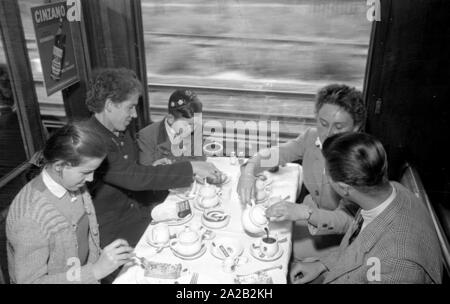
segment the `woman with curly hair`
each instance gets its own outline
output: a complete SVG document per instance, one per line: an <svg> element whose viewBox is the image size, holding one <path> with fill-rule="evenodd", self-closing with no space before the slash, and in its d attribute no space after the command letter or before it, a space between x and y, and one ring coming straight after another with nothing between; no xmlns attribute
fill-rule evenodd
<svg viewBox="0 0 450 304"><path fill-rule="evenodd" d="M194 181L194 175L203 178L210 177L215 179L218 174L218 170L213 164L200 161L183 162L162 166L149 166L141 165L139 161L139 150L135 135L128 127L133 118L137 117L136 108L139 98L142 93L142 85L132 70L122 69L106 69L98 71L91 80L86 102L89 109L93 114L88 123L91 128L103 136L106 143L107 155L105 160L97 171L91 189L100 227L101 244L107 244L118 238L126 239L132 246L136 245L151 220L149 206L144 205L153 199L151 190L165 190L172 188L187 187ZM142 193L148 191L148 196Z"/></svg>
<svg viewBox="0 0 450 304"><path fill-rule="evenodd" d="M238 186L238 193L243 203L248 203L254 197L256 174L271 168L263 164L274 157L277 165L283 165L289 162L301 160L303 168L303 184L309 193L304 199L302 204L294 204L290 202L281 202L270 207L267 211L266 215L275 221L291 220L299 222L294 233L295 240L294 255L300 259L312 255L316 256L339 244L340 236L328 236L328 234L344 234L353 217L356 210L354 205L341 200L331 188L325 173L325 164L322 152L322 144L328 137L338 133L349 132L358 132L364 124L366 113L361 92L346 85L331 84L319 90L316 96L316 112L317 126L309 128L306 132L295 139L279 146L268 149L262 150L242 168Z"/></svg>

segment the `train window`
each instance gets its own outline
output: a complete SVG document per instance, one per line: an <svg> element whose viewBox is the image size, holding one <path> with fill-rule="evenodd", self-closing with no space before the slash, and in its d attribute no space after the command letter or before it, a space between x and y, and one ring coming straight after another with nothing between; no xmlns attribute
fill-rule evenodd
<svg viewBox="0 0 450 304"><path fill-rule="evenodd" d="M345 83L362 89L372 23L367 20L368 5L362 0L284 0L280 1L258 0L241 1L237 0L186 0L182 2L161 0L142 0L142 9L152 120L157 120L165 114L168 97L175 87L188 87L197 92L204 105L204 117L218 117L242 120L280 120L280 137L292 137L305 130L308 125L314 124L314 95L321 86L331 83Z"/></svg>
<svg viewBox="0 0 450 304"><path fill-rule="evenodd" d="M4 61L4 54L0 54L3 55L0 59L0 179L9 173L19 165L26 161L26 155L21 133L18 117L9 75L7 63Z"/></svg>

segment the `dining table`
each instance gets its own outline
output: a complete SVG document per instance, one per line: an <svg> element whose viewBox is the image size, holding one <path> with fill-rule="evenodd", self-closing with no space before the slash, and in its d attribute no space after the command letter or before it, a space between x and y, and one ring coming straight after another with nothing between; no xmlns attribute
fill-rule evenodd
<svg viewBox="0 0 450 304"><path fill-rule="evenodd" d="M136 256L156 263L181 264L182 268L180 276L175 279L147 277L141 263L129 263L123 267L113 283L118 284L187 284L191 283L206 284L233 284L246 282L238 279L254 274L263 274L270 279L270 283L287 284L288 268L292 250L292 234L293 224L289 221L276 222L271 220L268 227L271 236L275 236L279 239L279 252L272 258L260 258L257 248L263 235L255 235L246 231L242 224L242 215L245 209L250 207L242 205L237 192L237 186L241 171L240 166L227 157L210 157L206 160L212 163L228 177L228 181L220 186L221 200L219 208L224 211L230 216L229 222L225 227L215 229L204 227L202 220L203 210L196 205L193 198L189 201L192 214L179 224L169 226L170 234L176 236L181 231L190 227L205 229L210 237L203 241L205 249L195 258L186 258L179 255L169 246L165 247L157 247L149 241L152 230L156 225L150 224L133 251ZM302 167L294 163L288 163L275 172L264 171L264 175L270 180L266 202L266 207L272 202L288 197L291 202L295 202L302 180ZM221 243L226 241L231 242L239 248L239 262L232 270L224 268L224 258L217 253L217 248ZM168 208L183 200L178 193L172 191L158 208Z"/></svg>

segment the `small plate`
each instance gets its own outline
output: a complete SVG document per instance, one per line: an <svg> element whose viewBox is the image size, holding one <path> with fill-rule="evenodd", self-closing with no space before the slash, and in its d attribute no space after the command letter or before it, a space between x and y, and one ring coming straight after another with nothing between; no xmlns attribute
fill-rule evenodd
<svg viewBox="0 0 450 304"><path fill-rule="evenodd" d="M203 243L201 249L196 254L187 256L182 254L177 251L172 247L169 248L171 249L173 254L177 257L186 260L192 260L197 259L202 256L206 251L206 245L207 244Z"/></svg>
<svg viewBox="0 0 450 304"><path fill-rule="evenodd" d="M202 224L207 227L211 229L220 229L228 225L230 221L231 216L224 211L220 209L212 209L210 210L204 211L204 212L201 218ZM205 215L205 213L212 213L215 212L218 214L223 215L224 219L223 220L217 221L209 220Z"/></svg>
<svg viewBox="0 0 450 304"><path fill-rule="evenodd" d="M254 245L257 246L259 246L255 243L252 243L250 246L249 250L251 255L255 258L262 261L267 262L274 261L278 259L282 256L284 252L283 247L282 249L279 245L279 249L277 253L271 257L268 257L261 253L257 247L255 250Z"/></svg>
<svg viewBox="0 0 450 304"><path fill-rule="evenodd" d="M163 203L154 207L151 213L151 216L154 221L162 221L166 219L175 218L177 217L176 206L173 204L168 205L167 203ZM164 222L165 223L170 226L174 226L186 224L188 222L192 219L194 215L192 211L190 214L183 218L179 218L175 220Z"/></svg>
<svg viewBox="0 0 450 304"><path fill-rule="evenodd" d="M211 254L217 258L223 260L225 257L221 250L219 248L220 245L223 245L229 253L231 257L235 257L240 256L243 252L244 249L240 242L236 239L225 237L218 239L214 242L216 246L213 246L211 243L210 250Z"/></svg>

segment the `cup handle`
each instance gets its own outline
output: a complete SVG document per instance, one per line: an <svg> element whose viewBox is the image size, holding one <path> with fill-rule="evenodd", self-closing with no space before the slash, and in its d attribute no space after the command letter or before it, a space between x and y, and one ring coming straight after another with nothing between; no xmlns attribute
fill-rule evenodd
<svg viewBox="0 0 450 304"><path fill-rule="evenodd" d="M176 238L177 239L172 239L170 242L170 247L176 247L174 246L178 243L178 239Z"/></svg>

